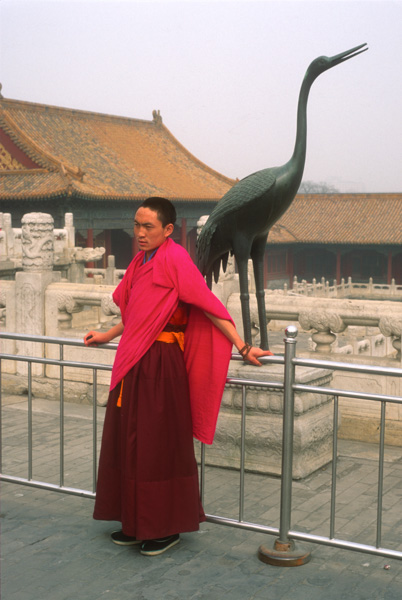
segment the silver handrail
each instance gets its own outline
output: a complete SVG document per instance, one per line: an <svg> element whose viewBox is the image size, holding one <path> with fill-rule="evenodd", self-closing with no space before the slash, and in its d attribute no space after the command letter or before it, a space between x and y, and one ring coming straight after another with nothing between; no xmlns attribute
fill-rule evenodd
<svg viewBox="0 0 402 600"><path fill-rule="evenodd" d="M385 437L386 403L402 404L402 398L390 395L367 393L305 385L295 383L295 370L297 366L312 367L397 377L402 377L402 369L369 365L359 365L319 359L296 358L296 328L291 326L286 329L285 355L263 358L263 364L284 364L284 383L260 381L229 377L226 384L242 386L239 513L239 519L234 519L219 515L206 514L209 522L277 536L273 551L282 560L286 554L295 555L294 541L307 542L363 552L402 560L402 551L382 548L382 509ZM53 359L0 353L0 468L3 450L2 443L2 430L1 362L5 360L24 361L28 363L28 478L13 476L1 473L0 480L28 486L91 498L95 498L97 458L97 374L99 370L111 371L112 365L90 362L86 363L64 359L63 346L86 346L83 342L73 339L9 333L0 333L0 338L56 344L60 347L59 359ZM371 545L334 538L336 505L338 404L338 396L381 402L381 412L378 475L376 532L375 544ZM291 530L291 521L293 432L295 392L310 392L328 395L334 398L331 491L329 537ZM284 404L280 519L279 528L250 522L244 520L245 455L246 414L247 390L250 386L284 391ZM93 373L93 470L93 491L64 486L64 367L75 367L91 369ZM32 479L32 457L32 363L55 365L60 366L60 485ZM201 444L201 496L204 501L205 487L205 446ZM102 348L116 349L117 344L102 345ZM241 356L234 354L232 360L242 360ZM307 552L304 562L308 560Z"/></svg>

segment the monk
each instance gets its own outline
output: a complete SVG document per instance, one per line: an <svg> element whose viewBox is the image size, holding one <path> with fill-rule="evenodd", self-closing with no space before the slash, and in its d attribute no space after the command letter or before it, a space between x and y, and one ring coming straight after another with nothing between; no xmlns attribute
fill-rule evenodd
<svg viewBox="0 0 402 600"><path fill-rule="evenodd" d="M176 217L174 206L165 198L147 198L135 214L134 231L140 250L134 258L113 295L114 302L120 307L122 321L107 332L91 331L83 338L87 346L102 345L121 335L114 362L101 446L94 519L120 521L123 528L110 534L114 543L122 545L140 545L140 553L149 556L159 555L180 542L180 533L198 530L205 517L199 494L198 470L193 448L193 436L207 444L212 443L233 344L249 363L260 366L259 358L272 353L248 345L240 337L227 310L210 290L186 251L171 239Z"/></svg>

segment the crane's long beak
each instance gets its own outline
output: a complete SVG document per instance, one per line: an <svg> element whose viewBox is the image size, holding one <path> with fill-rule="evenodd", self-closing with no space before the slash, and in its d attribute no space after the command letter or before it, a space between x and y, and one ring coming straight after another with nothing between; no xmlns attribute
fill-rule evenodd
<svg viewBox="0 0 402 600"><path fill-rule="evenodd" d="M360 45L349 50L334 56L330 58L331 67L332 67L346 61L347 60L356 56L364 51L368 50L367 43L365 43Z"/></svg>

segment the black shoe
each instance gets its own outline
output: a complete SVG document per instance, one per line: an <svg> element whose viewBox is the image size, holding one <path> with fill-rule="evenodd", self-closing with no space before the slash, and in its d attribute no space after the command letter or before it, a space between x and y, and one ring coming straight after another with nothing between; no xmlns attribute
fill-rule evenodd
<svg viewBox="0 0 402 600"><path fill-rule="evenodd" d="M132 545L137 545L141 543L141 540L138 540L134 537L125 535L122 530L112 532L111 536L112 540L115 544L127 546Z"/></svg>
<svg viewBox="0 0 402 600"><path fill-rule="evenodd" d="M142 545L140 550L141 554L149 556L155 556L163 553L167 550L180 542L179 534L175 534L165 538L163 538L143 541Z"/></svg>

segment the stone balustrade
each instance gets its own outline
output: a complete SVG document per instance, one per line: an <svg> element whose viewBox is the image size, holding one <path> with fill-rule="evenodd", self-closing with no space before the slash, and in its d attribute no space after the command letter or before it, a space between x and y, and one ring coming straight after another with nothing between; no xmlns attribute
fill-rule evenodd
<svg viewBox="0 0 402 600"><path fill-rule="evenodd" d="M106 269L100 268L84 268L85 279L88 284L88 280L92 278L97 278L98 283L102 283L108 285L112 285L116 286L120 282L124 275L126 269L115 269L115 258L112 254L107 257L107 263L108 265Z"/></svg>
<svg viewBox="0 0 402 600"><path fill-rule="evenodd" d="M73 284L57 282L48 286L45 296L46 311L45 324L46 335L54 337L76 337L80 339L91 329L107 330L121 320L119 308L113 303L112 294L115 287L98 284ZM113 350L65 347L65 358L85 362L91 361L103 364L112 364L114 357ZM86 369L71 369L66 369L65 377L71 381L92 382L92 373ZM99 371L98 380L101 385L109 385L110 373ZM58 367L46 366L46 377L53 378L58 378ZM46 349L46 356L53 358L57 357L58 348L53 345L48 345Z"/></svg>
<svg viewBox="0 0 402 600"><path fill-rule="evenodd" d="M76 337L81 339L89 329L108 329L121 319L119 310L113 303L111 295L124 271L115 269L113 257L109 257L107 269L85 271L85 262L102 253L102 249L84 249L74 247L73 221L66 218L66 227L59 233L53 229L53 221L49 214L35 213L25 215L20 233L14 230L14 258L16 254L15 238L21 242L20 271L15 274L15 280L2 281L0 293L0 330L57 337ZM267 316L270 330L284 330L289 323L296 323L302 331L311 333L311 342L306 354L350 362L361 362L397 366L401 365L402 304L394 301L323 297L315 297L307 287L305 293L299 294L292 291L266 291ZM345 401L341 400L342 423L340 435L352 439L374 440L378 432L378 404L371 402ZM348 389L402 395L402 382L396 378L362 377L358 374L341 376L336 370L331 379L334 389ZM241 332L242 326L238 280L233 268L212 289L227 307ZM3 350L11 354L58 358L58 348L52 345L4 340ZM106 364L113 362L113 351L106 349L65 347L65 358L80 362L90 361ZM257 443L261 445L271 429L271 420L277 419L274 395L270 400L256 399L250 410L254 411L257 430L263 414L267 424ZM229 392L224 397L222 414L226 414L222 437L222 455L232 436L230 423L238 419L236 397ZM53 398L60 367L34 364L32 374L36 377L35 384L43 387L45 381ZM389 443L401 444L402 412L397 405L387 407L387 417L392 426L387 427ZM79 398L89 398L88 390L92 375L87 369L66 368L64 376L69 382L69 390L74 384L87 386L85 391L78 394ZM319 412L317 406L308 404L305 412L312 418L320 414L326 425L321 427L324 437L319 438L319 448L328 442L329 403L323 401ZM17 378L26 376L27 364L22 362L4 361L4 372ZM258 312L255 296L251 294L250 305L253 330L258 338ZM6 225L0 237L1 248L11 248L11 233L3 214ZM70 283L62 280L60 271L54 271L57 261L65 260ZM111 374L99 373L98 384L104 387L104 399ZM250 468L259 470L262 457L256 455ZM390 290L390 295L400 293L395 287ZM11 381L11 389L15 389L17 379ZM283 352L282 344L280 349L272 348L276 353ZM347 344L339 345L340 336ZM265 400L269 405L269 411L264 409ZM59 254L54 250L60 241ZM93 278L84 278L91 273ZM309 430L309 425L300 432ZM301 477L306 472L301 468Z"/></svg>
<svg viewBox="0 0 402 600"><path fill-rule="evenodd" d="M397 299L402 300L402 285L395 284L395 279L391 279L391 285L374 283L372 277L370 277L368 283L357 283L353 282L350 276L346 282L342 277L340 285L334 280L332 285L322 277L318 284L316 279L313 279L311 284L304 280L299 283L296 275L293 280L293 286L291 291L285 284L283 291L284 294L296 294L311 297L344 298L375 299L381 300L384 299Z"/></svg>
<svg viewBox="0 0 402 600"><path fill-rule="evenodd" d="M296 323L304 332L311 332L311 345L307 351L297 353L310 357L317 357L317 353L327 360L333 357L335 361L401 367L402 306L399 302L321 298L266 294L267 317L270 321L268 328L283 331L289 322ZM363 400L346 399L340 396L341 426L339 432L341 438L373 442L378 441L379 435L380 411L379 403ZM331 385L334 389L402 396L402 378L371 376L334 371ZM387 408L386 425L386 444L402 445L402 412L399 406L389 404ZM241 327L241 308L238 294L230 294L227 306L239 329ZM257 331L258 315L257 304L255 298L250 298L251 317ZM341 335L348 342L340 350L337 343ZM281 352L283 348L272 346L271 351ZM365 335L356 336L356 331Z"/></svg>
<svg viewBox="0 0 402 600"><path fill-rule="evenodd" d="M338 334L345 332L347 328L353 326L369 328L374 328L374 349L384 344L380 335L391 340L396 360L400 361L401 355L402 306L397 302L323 298L315 298L300 296L291 296L266 293L266 300L267 317L271 326L277 326L271 321L280 321L279 327L283 329L283 323L295 322L305 331L311 331L315 350L318 354L327 354L333 352L334 344ZM240 329L241 327L241 311L239 294L230 294L227 304L227 308ZM250 297L251 319L256 329L258 322L258 311L255 297ZM384 354L391 354L392 350L387 347ZM364 349L360 345L359 354ZM367 349L371 348L370 341ZM354 354L357 348L355 344Z"/></svg>

